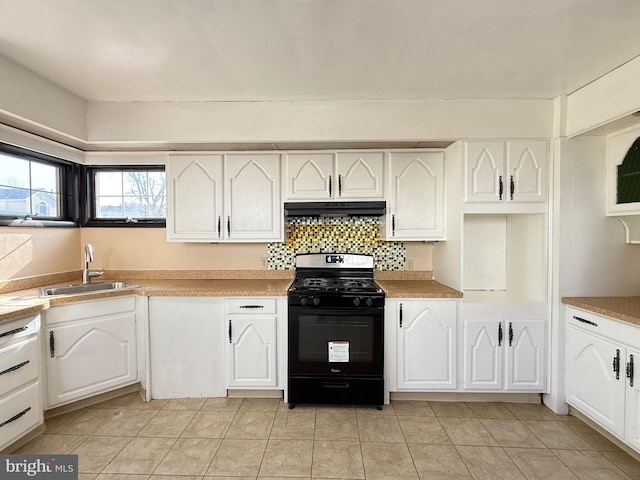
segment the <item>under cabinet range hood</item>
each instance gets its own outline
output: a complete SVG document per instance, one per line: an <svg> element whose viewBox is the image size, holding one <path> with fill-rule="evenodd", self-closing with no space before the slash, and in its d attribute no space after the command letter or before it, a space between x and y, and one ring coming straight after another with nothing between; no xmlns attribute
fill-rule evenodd
<svg viewBox="0 0 640 480"><path fill-rule="evenodd" d="M308 217L331 216L381 216L385 214L386 210L386 201L363 201L331 202L284 202L285 217L300 217L304 216Z"/></svg>

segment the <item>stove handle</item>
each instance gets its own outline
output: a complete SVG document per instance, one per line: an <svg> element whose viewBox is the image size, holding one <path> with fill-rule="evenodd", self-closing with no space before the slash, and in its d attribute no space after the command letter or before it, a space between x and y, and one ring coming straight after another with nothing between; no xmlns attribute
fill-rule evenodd
<svg viewBox="0 0 640 480"><path fill-rule="evenodd" d="M350 385L349 384L348 382L322 382L322 384L323 388L334 389L348 389Z"/></svg>

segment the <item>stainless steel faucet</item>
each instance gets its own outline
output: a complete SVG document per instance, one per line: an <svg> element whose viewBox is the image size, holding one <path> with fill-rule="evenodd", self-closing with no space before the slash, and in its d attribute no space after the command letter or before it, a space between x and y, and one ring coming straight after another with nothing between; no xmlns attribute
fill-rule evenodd
<svg viewBox="0 0 640 480"><path fill-rule="evenodd" d="M85 266L83 270L83 276L82 283L86 285L91 283L91 278L98 277L104 274L104 271L97 271L89 269L89 262L93 262L93 248L91 244L85 244Z"/></svg>

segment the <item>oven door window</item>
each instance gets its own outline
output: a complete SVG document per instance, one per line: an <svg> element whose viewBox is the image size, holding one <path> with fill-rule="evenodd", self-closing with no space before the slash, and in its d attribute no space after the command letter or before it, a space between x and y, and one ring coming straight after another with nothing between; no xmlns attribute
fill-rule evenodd
<svg viewBox="0 0 640 480"><path fill-rule="evenodd" d="M346 374L375 375L382 373L383 343L383 320L382 311L378 309L352 311L305 309L291 309L289 322L290 372L297 374Z"/></svg>

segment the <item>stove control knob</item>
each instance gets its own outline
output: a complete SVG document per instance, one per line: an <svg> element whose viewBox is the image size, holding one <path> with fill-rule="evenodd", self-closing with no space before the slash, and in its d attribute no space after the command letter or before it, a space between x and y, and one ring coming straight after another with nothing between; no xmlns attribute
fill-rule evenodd
<svg viewBox="0 0 640 480"><path fill-rule="evenodd" d="M307 304L307 297L301 297L300 299L300 303L302 306L306 306Z"/></svg>
<svg viewBox="0 0 640 480"><path fill-rule="evenodd" d="M357 297L353 299L353 302L354 306L359 306L361 302L361 299L358 297Z"/></svg>
<svg viewBox="0 0 640 480"><path fill-rule="evenodd" d="M319 305L320 303L320 298L318 297L313 297L312 301L315 306Z"/></svg>
<svg viewBox="0 0 640 480"><path fill-rule="evenodd" d="M366 298L365 304L370 307L371 305L372 307L373 302L372 298L368 297L370 298Z"/></svg>

